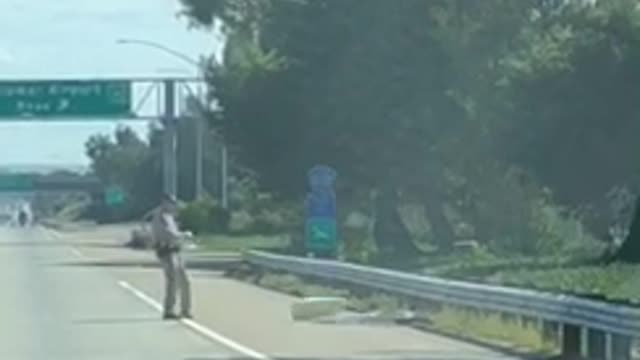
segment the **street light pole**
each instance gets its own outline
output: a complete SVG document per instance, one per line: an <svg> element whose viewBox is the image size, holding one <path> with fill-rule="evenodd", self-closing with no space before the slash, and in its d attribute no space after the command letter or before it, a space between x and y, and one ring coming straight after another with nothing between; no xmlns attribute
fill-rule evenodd
<svg viewBox="0 0 640 360"><path fill-rule="evenodd" d="M227 188L228 184L227 182L228 178L227 174L228 166L228 162L227 149L224 143L222 143L221 150L221 200L222 206L225 210L228 209L229 204L228 203L228 197Z"/></svg>
<svg viewBox="0 0 640 360"><path fill-rule="evenodd" d="M201 110L201 116L196 116L195 121L194 128L196 132L195 137L196 142L195 167L195 196L196 200L201 200L204 192L203 180L204 148L205 135L207 129L204 111L203 113ZM205 98L202 94L202 89L198 88L198 102Z"/></svg>
<svg viewBox="0 0 640 360"><path fill-rule="evenodd" d="M200 115L196 117L195 129L196 133L195 178L195 187L196 199L201 199L203 192L203 170L204 136L206 132L205 112L202 106L204 102L204 98L199 90ZM118 39L117 44L130 44L150 47L167 53L184 61L197 68L199 77L204 81L204 76L201 63L182 53L158 43L150 41L137 39ZM228 208L227 183L227 149L223 142L221 145L221 197L222 206L226 209Z"/></svg>
<svg viewBox="0 0 640 360"><path fill-rule="evenodd" d="M180 52L170 48L158 43L151 41L136 39L118 39L116 42L119 44L132 44L145 46L155 48L159 50L163 51L183 60L195 66L200 69L201 64L197 61L186 55Z"/></svg>

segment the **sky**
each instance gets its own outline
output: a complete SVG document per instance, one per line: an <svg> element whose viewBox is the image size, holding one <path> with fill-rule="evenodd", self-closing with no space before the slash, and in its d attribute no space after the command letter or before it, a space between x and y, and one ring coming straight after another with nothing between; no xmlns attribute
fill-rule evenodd
<svg viewBox="0 0 640 360"><path fill-rule="evenodd" d="M189 30L187 20L176 16L181 6L177 0L0 0L0 31L3 35L0 39L0 79L55 79L128 77L196 76L196 70L194 66L156 49L133 44L117 44L118 39L136 39L156 42L196 59L203 55L220 52L221 41L218 35L200 30ZM84 142L92 133L109 133L119 124L130 125L142 134L146 133L148 123L144 121L36 122L5 122L0 119L0 165L27 164L72 165L87 164L88 160L84 154Z"/></svg>

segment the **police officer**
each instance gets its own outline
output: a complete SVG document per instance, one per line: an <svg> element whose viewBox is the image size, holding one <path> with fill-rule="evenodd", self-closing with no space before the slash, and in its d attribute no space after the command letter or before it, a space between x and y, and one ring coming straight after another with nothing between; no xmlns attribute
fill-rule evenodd
<svg viewBox="0 0 640 360"><path fill-rule="evenodd" d="M164 319L192 318L191 311L191 300L190 285L181 251L183 246L184 239L192 235L188 232L181 232L176 222L177 202L174 196L169 194L165 194L159 207L154 211L151 224L153 241L156 254L163 268L165 279ZM178 293L180 293L181 304L181 311L179 316L174 311L176 299Z"/></svg>

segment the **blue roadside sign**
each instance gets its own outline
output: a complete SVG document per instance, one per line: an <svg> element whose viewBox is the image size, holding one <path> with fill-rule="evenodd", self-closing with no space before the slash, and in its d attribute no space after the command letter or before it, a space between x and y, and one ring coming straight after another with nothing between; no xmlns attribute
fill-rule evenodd
<svg viewBox="0 0 640 360"><path fill-rule="evenodd" d="M328 166L322 165L317 165L310 169L308 173L309 184L312 190L333 188L334 183L337 176L337 174L335 170Z"/></svg>
<svg viewBox="0 0 640 360"><path fill-rule="evenodd" d="M305 244L307 251L313 254L319 254L335 256L337 252L338 239L336 219L336 196L334 190L334 184L337 174L335 170L330 167L323 165L318 165L309 170L308 174L309 185L311 189L306 198Z"/></svg>
<svg viewBox="0 0 640 360"><path fill-rule="evenodd" d="M335 218L336 214L335 197L335 193L332 191L317 191L313 192L309 192L307 196L307 217L328 217Z"/></svg>

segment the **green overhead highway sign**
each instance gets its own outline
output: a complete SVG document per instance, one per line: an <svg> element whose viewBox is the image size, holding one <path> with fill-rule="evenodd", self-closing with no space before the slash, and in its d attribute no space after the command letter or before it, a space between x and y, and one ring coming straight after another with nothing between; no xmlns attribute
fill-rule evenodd
<svg viewBox="0 0 640 360"><path fill-rule="evenodd" d="M35 81L29 80L27 81L0 81L0 118L17 118L80 117L84 119L94 117L123 117L131 115L131 82L122 80L69 80Z"/></svg>
<svg viewBox="0 0 640 360"><path fill-rule="evenodd" d="M29 191L33 190L34 186L34 180L33 176L20 174L0 174L0 191L4 192L25 191Z"/></svg>
<svg viewBox="0 0 640 360"><path fill-rule="evenodd" d="M55 191L79 191L90 192L102 189L102 185L97 178L90 177L70 176L61 176L41 175L20 173L2 173L0 176L0 193L13 192Z"/></svg>

